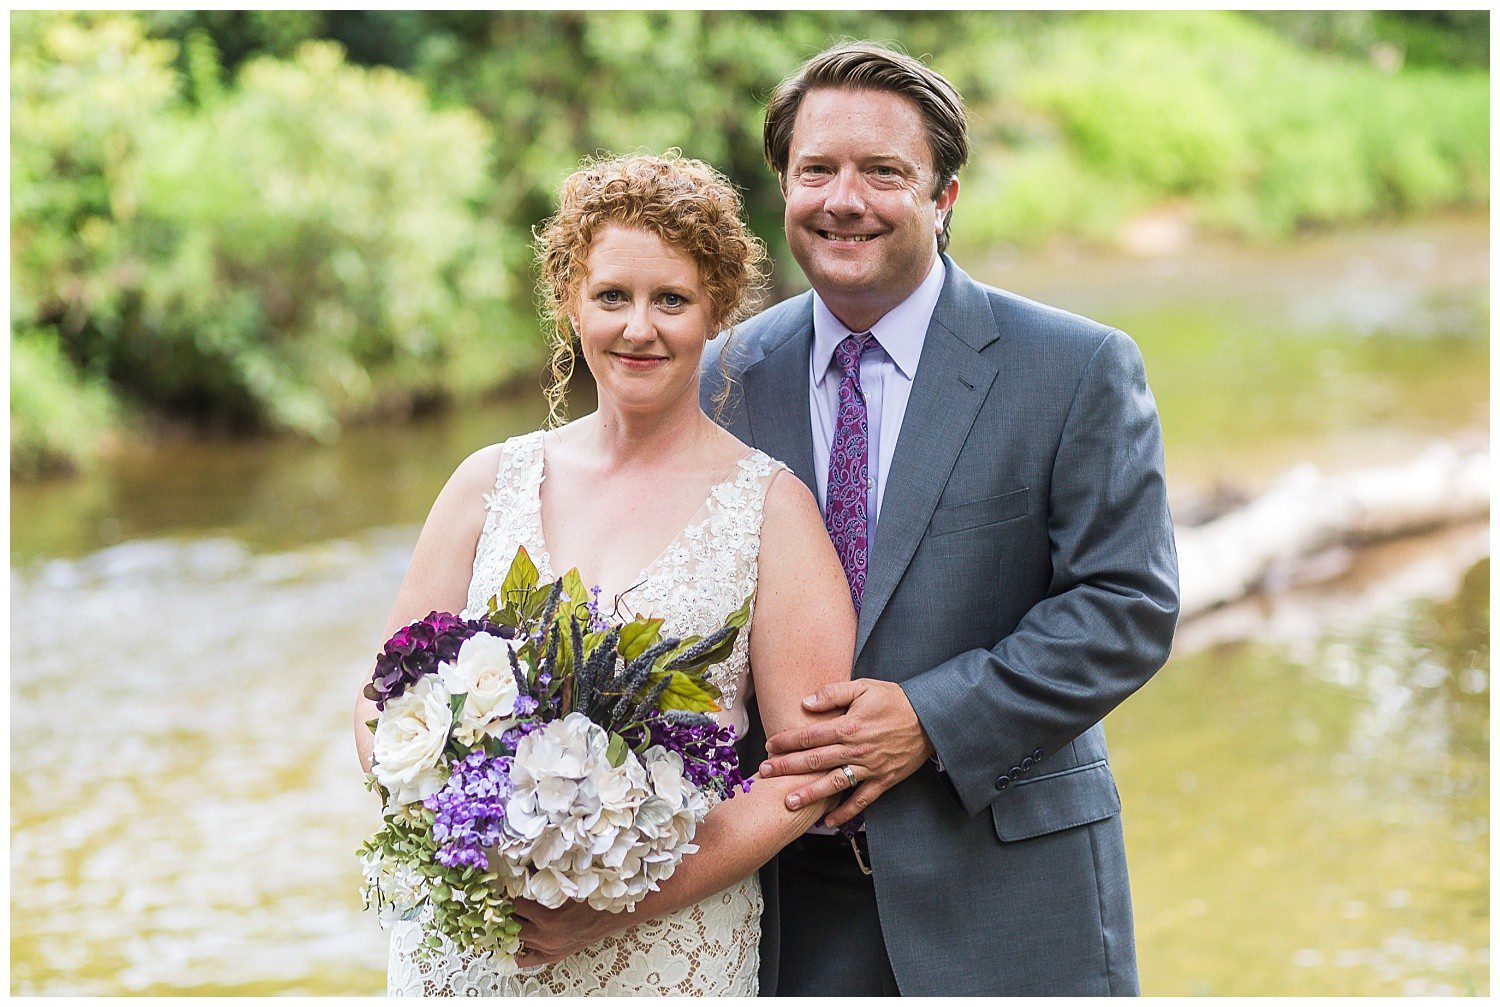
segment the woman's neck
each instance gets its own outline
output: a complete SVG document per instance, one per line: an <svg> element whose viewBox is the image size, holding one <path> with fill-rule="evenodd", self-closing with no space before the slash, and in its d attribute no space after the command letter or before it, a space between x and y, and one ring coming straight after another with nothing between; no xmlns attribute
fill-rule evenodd
<svg viewBox="0 0 1500 1007"><path fill-rule="evenodd" d="M589 418L588 437L593 448L609 468L629 467L651 459L693 456L711 433L712 422L703 413L695 396L664 412L642 412L620 409L605 400L600 402L598 410Z"/></svg>

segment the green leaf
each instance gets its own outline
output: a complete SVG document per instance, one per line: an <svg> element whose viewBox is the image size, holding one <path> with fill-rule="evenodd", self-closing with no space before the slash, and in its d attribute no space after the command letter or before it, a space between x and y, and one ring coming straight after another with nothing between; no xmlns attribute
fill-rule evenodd
<svg viewBox="0 0 1500 1007"><path fill-rule="evenodd" d="M378 727L378 718L365 721L365 726L373 732Z"/></svg>
<svg viewBox="0 0 1500 1007"><path fill-rule="evenodd" d="M692 712L707 713L719 711L721 708L716 701L721 695L720 690L705 680L691 676L680 671L673 671L671 682L661 696L660 705L661 710L683 710Z"/></svg>
<svg viewBox="0 0 1500 1007"><path fill-rule="evenodd" d="M450 694L450 709L452 716L456 719L459 715L466 701L466 693Z"/></svg>
<svg viewBox="0 0 1500 1007"><path fill-rule="evenodd" d="M635 620L622 627L617 650L621 658L628 662L635 659L656 642L659 637L663 619L648 619L638 616Z"/></svg>
<svg viewBox="0 0 1500 1007"><path fill-rule="evenodd" d="M728 659L732 652L738 633L748 623L752 594L725 620L724 627L734 630L710 650L700 655L690 663L675 670L695 675L712 666ZM680 654L685 652L700 641L702 637L693 637L661 660L660 664L664 666L669 665Z"/></svg>
<svg viewBox="0 0 1500 1007"><path fill-rule="evenodd" d="M539 572L524 546L520 546L502 583L499 595L503 598L509 598L514 591L530 591L538 586Z"/></svg>
<svg viewBox="0 0 1500 1007"><path fill-rule="evenodd" d="M589 599L589 592L577 569L573 568L566 572L562 578L562 582L564 594L575 603L586 603Z"/></svg>
<svg viewBox="0 0 1500 1007"><path fill-rule="evenodd" d="M629 750L628 746L624 738L618 734L611 732L606 754L607 759L611 767L616 768L622 765Z"/></svg>
<svg viewBox="0 0 1500 1007"><path fill-rule="evenodd" d="M753 597L753 593L746 596L739 607L726 619L724 625L743 629L749 621Z"/></svg>

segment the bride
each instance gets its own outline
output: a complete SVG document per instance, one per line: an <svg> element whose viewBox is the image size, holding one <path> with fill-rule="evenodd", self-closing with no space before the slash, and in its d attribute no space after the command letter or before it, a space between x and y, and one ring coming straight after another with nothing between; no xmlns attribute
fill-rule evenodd
<svg viewBox="0 0 1500 1007"><path fill-rule="evenodd" d="M527 548L545 580L577 567L586 584L597 585L604 614L660 616L673 636L712 632L753 590L753 617L729 659L712 671L724 709L717 716L743 735L752 694L768 735L812 722L800 699L850 674L856 624L847 583L812 493L784 466L714 424L699 406L699 367L706 342L747 313L764 252L742 222L739 198L729 182L698 160L638 155L588 164L565 180L560 208L539 236L542 288L556 325L549 401L558 419L577 341L598 387L598 411L563 426L522 435L477 451L457 468L430 511L395 603L386 633L434 610L482 614L519 545ZM436 957L417 953L428 935L421 919L395 925L391 939L389 989L393 995L755 995L762 901L755 870L824 814L825 804L788 812L782 799L808 778L773 777L713 809L694 838L700 849L630 913L610 914L573 902L558 911L520 902L523 948L518 975L449 945ZM369 769L373 704L361 699L355 718L361 761Z"/></svg>

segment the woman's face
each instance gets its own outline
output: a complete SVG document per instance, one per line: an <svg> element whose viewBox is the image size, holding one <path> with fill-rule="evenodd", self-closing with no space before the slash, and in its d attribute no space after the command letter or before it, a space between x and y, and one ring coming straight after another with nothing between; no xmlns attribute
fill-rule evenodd
<svg viewBox="0 0 1500 1007"><path fill-rule="evenodd" d="M693 258L649 231L610 224L596 236L585 261L584 274L569 318L579 338L584 358L597 383L601 403L610 400L616 407L636 411L664 411L688 398L697 404L699 368L705 343L714 333L714 311L705 292L698 267Z"/></svg>

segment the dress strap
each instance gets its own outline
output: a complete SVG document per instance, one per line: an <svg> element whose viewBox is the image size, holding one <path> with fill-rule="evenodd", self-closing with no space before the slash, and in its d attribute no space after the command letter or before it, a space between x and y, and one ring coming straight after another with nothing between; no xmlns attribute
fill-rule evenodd
<svg viewBox="0 0 1500 1007"><path fill-rule="evenodd" d="M542 430L538 430L510 438L502 443L493 490L483 496L486 511L485 532L491 532L500 516L507 513L520 515L540 508L539 488L543 478Z"/></svg>

